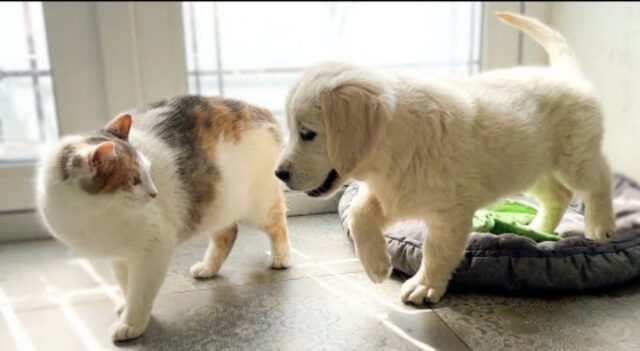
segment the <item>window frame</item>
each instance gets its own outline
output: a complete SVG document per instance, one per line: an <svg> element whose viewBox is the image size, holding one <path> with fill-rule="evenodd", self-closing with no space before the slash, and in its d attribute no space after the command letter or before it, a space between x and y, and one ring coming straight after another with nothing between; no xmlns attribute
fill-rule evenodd
<svg viewBox="0 0 640 351"><path fill-rule="evenodd" d="M134 2L114 3L54 3L44 2L43 7L47 35L59 134L66 135L99 128L120 111L145 102L176 95L187 93L187 79L182 22L181 3L138 3ZM506 28L495 19L494 13L499 10L527 13L548 21L548 3L499 2L485 2L482 7L482 25L480 65L481 71L502 67L545 62L545 53L535 44L524 40L516 30ZM35 174L35 160L13 164L0 164L0 236L0 240L48 236L45 230L36 225L35 200L33 181ZM336 211L339 195L324 201L309 198L300 193L286 192L291 216Z"/></svg>

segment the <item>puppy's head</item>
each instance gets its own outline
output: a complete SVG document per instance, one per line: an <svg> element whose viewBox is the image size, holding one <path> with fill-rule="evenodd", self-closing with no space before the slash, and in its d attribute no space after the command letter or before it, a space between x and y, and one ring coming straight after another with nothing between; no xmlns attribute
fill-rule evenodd
<svg viewBox="0 0 640 351"><path fill-rule="evenodd" d="M292 189L302 191L313 197L332 195L349 178L374 147L386 122L391 118L394 105L389 78L378 72L342 63L328 62L310 68L292 88L287 99L287 111L290 140L279 166L276 175Z"/></svg>

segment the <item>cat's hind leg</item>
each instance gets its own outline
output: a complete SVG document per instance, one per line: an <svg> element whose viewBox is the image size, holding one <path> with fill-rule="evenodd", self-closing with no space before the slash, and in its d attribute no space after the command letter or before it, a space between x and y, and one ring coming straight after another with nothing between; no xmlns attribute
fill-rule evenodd
<svg viewBox="0 0 640 351"><path fill-rule="evenodd" d="M266 222L262 226L262 228L269 237L271 245L271 268L276 269L281 269L288 268L290 264L290 249L288 231L286 219L286 207L283 196L278 196L276 201L272 206L269 211Z"/></svg>
<svg viewBox="0 0 640 351"><path fill-rule="evenodd" d="M210 235L210 239L208 248L202 261L193 265L190 270L191 274L194 278L203 279L211 278L217 274L232 248L236 239L238 231L238 228L235 224Z"/></svg>

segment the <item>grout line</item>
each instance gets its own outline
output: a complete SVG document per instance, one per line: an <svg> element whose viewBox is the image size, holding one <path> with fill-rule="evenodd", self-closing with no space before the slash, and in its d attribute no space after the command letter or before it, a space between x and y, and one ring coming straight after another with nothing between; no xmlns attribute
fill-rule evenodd
<svg viewBox="0 0 640 351"><path fill-rule="evenodd" d="M85 350L96 350L101 347L99 342L84 322L72 308L67 300L63 298L56 298L53 302L61 311L68 323L76 334L76 339L81 343Z"/></svg>
<svg viewBox="0 0 640 351"><path fill-rule="evenodd" d="M99 286L80 289L62 293L45 293L38 295L24 295L19 297L7 298L0 298L0 306L22 303L29 303L35 301L43 301L43 304L33 307L28 307L24 309L30 311L52 307L52 305L44 301L61 298L68 299L79 297L104 294L115 303L119 303L119 287L115 284L109 284L98 274L88 260L81 258L76 258L69 261L72 264L79 266ZM157 296L163 296L202 290L214 289L231 285L236 286L249 286L260 285L260 282L235 283L229 282L228 284L219 286L210 286L196 287L189 289L167 292ZM304 276L273 280L265 282L267 284L286 281L306 279L308 274L303 272ZM356 257L348 259L341 259L321 262L327 264L337 264L357 261ZM300 268L314 267L315 263L304 263L291 267ZM325 270L324 274L316 275L319 277L324 277L336 274ZM91 303L96 301L79 301L78 304ZM351 274L361 272L359 271L339 273L342 274ZM189 276L189 278L196 279Z"/></svg>
<svg viewBox="0 0 640 351"><path fill-rule="evenodd" d="M38 295L29 295L16 298L10 298L0 299L0 308L6 305L10 305L20 303L29 303L35 301L50 301L57 298L68 299L86 296L99 295L106 295L110 300L109 296L117 295L119 288L114 284L90 288L86 288L65 293L58 293ZM187 289L167 292L158 294L158 296L167 296L198 291L211 290L233 286L243 287L279 283L287 281L294 281L308 279L308 273L305 273L305 276L295 277L284 279L279 279L268 281L261 283L250 282L246 283L229 283L224 285L195 287ZM54 304L46 302L38 306L26 307L20 311L32 311L54 307ZM96 300L75 301L73 305L79 305L97 302ZM329 273L324 273L316 276L322 278L334 275ZM351 274L360 273L360 271L344 272L338 274ZM202 280L203 283L209 280ZM192 280L201 281L194 278Z"/></svg>
<svg viewBox="0 0 640 351"><path fill-rule="evenodd" d="M197 287L190 289L174 291L161 294L157 296L167 296L177 294L188 293L194 291L215 290L213 289L223 288L231 286L242 287L246 287L260 285L264 285L280 283L288 281L296 281L308 279L313 276L307 273L303 273L306 274L303 276L284 279L278 279L269 281L254 283L255 282L241 283L230 283L226 285L212 286ZM315 277L322 278L336 275L328 272L323 274L315 275ZM362 271L356 271L350 272L336 273L340 275L360 273ZM205 280L201 280L204 282L211 280L209 279ZM201 281L200 280L193 278L191 278L197 281ZM296 265L295 267L300 267Z"/></svg>
<svg viewBox="0 0 640 351"><path fill-rule="evenodd" d="M345 259L340 259L325 261L320 262L321 264L328 265L335 265L344 263L359 262L357 258L349 258ZM315 261L313 262L298 264L297 263L296 267L303 267L301 268L312 266L316 266L319 264Z"/></svg>
<svg viewBox="0 0 640 351"><path fill-rule="evenodd" d="M299 280L310 279L349 302L357 305L368 314L379 321L394 333L414 345L425 350L433 350L430 346L410 336L402 329L389 320L387 313L375 313L366 306L364 302L355 299L331 287L320 279L328 276L338 278L372 300L397 312L408 314L418 314L427 312L432 310L421 310L413 311L403 309L367 290L359 284L343 276L347 274L361 273L361 271L355 272L338 272L331 268L330 265L358 261L357 258L351 258L322 261L316 261L310 256L292 247L292 252L313 262L294 266L299 268L312 267L318 267L327 274L314 275L303 271L304 276L288 279L269 281L265 284L276 284L291 280ZM58 306L78 336L84 347L92 348L97 342L85 325L82 325L81 320L71 307L68 300L76 296L105 295L116 302L117 286L107 283L97 272L87 259L74 259L69 262L79 266L99 287L79 290L66 293L57 293L41 296L30 296L13 299L0 298L0 310L5 316L7 309L15 314L11 305L18 302L42 299L53 302L53 306L40 306L44 309ZM232 283L213 287L209 286L205 287L171 292L163 295L167 296L177 294L228 287L231 285L242 286L260 285L261 283L250 282L245 284L238 284ZM92 303L95 301L80 301L77 305ZM25 343L30 342L25 333Z"/></svg>
<svg viewBox="0 0 640 351"><path fill-rule="evenodd" d="M69 299L86 296L99 295L108 295L117 293L118 287L111 285L110 286L93 288L87 288L75 291L64 293L46 293L42 295L31 295L14 298L10 298L0 299L0 309L4 306L9 306L21 303L29 303L35 301L52 301L52 299ZM46 302L40 305L22 308L21 311L32 311L52 307L52 304L46 303ZM96 302L94 301L78 301L78 305L87 302Z"/></svg>
<svg viewBox="0 0 640 351"><path fill-rule="evenodd" d="M111 289L114 285L109 284L96 272L94 268L87 259L80 258L69 261L72 264L78 265L100 288L104 289L106 295L110 299L115 303L119 303L119 298L118 294Z"/></svg>
<svg viewBox="0 0 640 351"><path fill-rule="evenodd" d="M25 329L21 324L18 318L16 313L10 304L0 304L0 313L4 318L8 326L9 332L14 339L17 345L19 350L35 350L34 346L31 343ZM6 301L6 295L0 287L0 302Z"/></svg>
<svg viewBox="0 0 640 351"><path fill-rule="evenodd" d="M323 263L319 262L316 265L327 272L331 275L335 276L353 287L377 302L397 312L408 314L421 314L426 312L424 311L429 311L429 309L425 310L408 310L400 308L396 305L387 301L386 299L383 299L372 293L358 284L342 276L342 274L337 272L326 266ZM298 250L291 248L291 251L299 255L311 260L311 257Z"/></svg>
<svg viewBox="0 0 640 351"><path fill-rule="evenodd" d="M438 309L432 309L432 310L437 317L437 318L441 320L448 330L450 330L463 345L469 350L473 350L457 332L440 316L437 310Z"/></svg>
<svg viewBox="0 0 640 351"><path fill-rule="evenodd" d="M374 313L365 307L364 307L363 303L354 299L350 298L345 294L332 287L313 276L308 276L313 280L328 291L336 295L346 301L357 306L367 314L379 321L397 335L414 345L418 347L422 350L435 350L430 346L410 336L402 329L388 320L388 314L384 313L385 314Z"/></svg>
<svg viewBox="0 0 640 351"><path fill-rule="evenodd" d="M313 267L320 268L325 274L312 275L309 273L302 271L303 276L281 279L270 280L263 283L259 282L236 283L230 282L226 284L218 286L205 286L199 287L195 286L192 288L159 294L158 296L166 296L194 291L210 290L230 286L251 286L306 279L312 277L323 277L334 276L366 295L373 300L397 312L411 315L424 313L430 310L409 310L403 309L394 304L383 299L372 293L358 284L342 276L348 274L362 273L362 270L343 272L338 272L328 266L329 265L357 261L357 258L351 258L317 262L311 257L298 250L291 248L292 252L313 262L292 266L303 269ZM104 294L104 295L115 303L119 303L118 294L119 287L115 284L109 284L98 274L87 260L81 259L73 259L70 263L80 266L91 278L98 286L64 293L24 296L17 298L13 298L0 300L0 306L5 304L28 303L31 299L36 301L57 298L61 298L68 299L78 297ZM51 307L52 306L44 304L31 309L32 310ZM78 304L95 302L93 301L79 301Z"/></svg>
<svg viewBox="0 0 640 351"><path fill-rule="evenodd" d="M428 311L430 312L434 312L437 317L446 327L462 344L470 350L472 350L470 346L455 332L449 324L447 324L437 312L437 310L432 308L428 308L428 309L419 310L414 312L424 313ZM392 327L399 328L394 323L388 322L390 323L389 327L394 326ZM415 311L403 311L403 313L415 314L417 313L410 313ZM340 275L355 274L353 273L344 273ZM386 313L385 316L386 318Z"/></svg>

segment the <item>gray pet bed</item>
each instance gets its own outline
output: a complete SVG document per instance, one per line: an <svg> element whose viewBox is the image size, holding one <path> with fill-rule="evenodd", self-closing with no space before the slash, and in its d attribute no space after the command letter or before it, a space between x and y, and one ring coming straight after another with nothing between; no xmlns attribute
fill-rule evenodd
<svg viewBox="0 0 640 351"><path fill-rule="evenodd" d="M623 175L615 175L613 184L617 231L616 237L607 243L600 243L584 238L584 204L580 201L574 201L556 231L564 237L561 241L536 243L531 239L513 234L498 235L473 232L463 261L454 274L451 284L455 286L482 288L522 293L533 292L582 290L598 288L625 282L640 276L640 185ZM385 231L394 269L407 275L413 275L419 267L422 256L422 242L428 231L425 223L420 221L402 221ZM350 237L346 223L350 204L358 189L357 183L352 183L347 189L339 204L339 212L345 230Z"/></svg>

